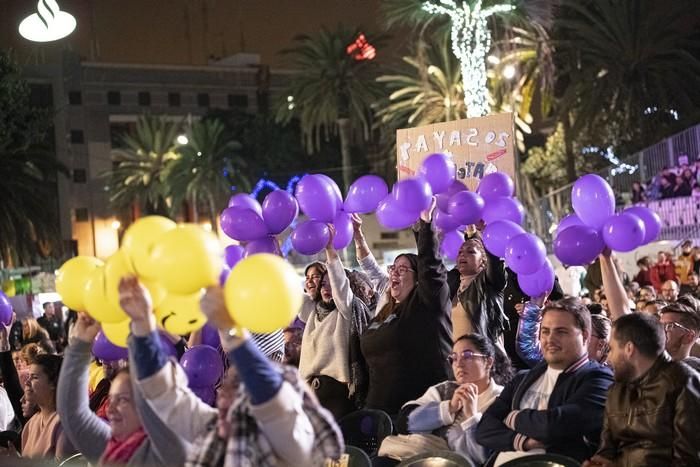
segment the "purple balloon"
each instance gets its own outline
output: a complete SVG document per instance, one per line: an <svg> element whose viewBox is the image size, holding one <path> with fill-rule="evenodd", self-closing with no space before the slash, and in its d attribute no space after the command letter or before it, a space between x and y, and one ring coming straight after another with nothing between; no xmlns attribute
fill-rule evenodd
<svg viewBox="0 0 700 467"><path fill-rule="evenodd" d="M298 183L296 187L296 197L302 211L311 219L327 223L331 223L335 218L338 209L336 197L337 197L336 187L332 186L325 178L318 175L305 175Z"/></svg>
<svg viewBox="0 0 700 467"><path fill-rule="evenodd" d="M536 235L528 233L523 233L512 238L508 243L506 247L505 256L506 263L512 270L518 274L532 274L539 270L543 265L546 258L546 249L544 243Z"/></svg>
<svg viewBox="0 0 700 467"><path fill-rule="evenodd" d="M482 219L484 208L484 201L481 196L476 193L467 191L460 191L450 198L448 213L457 219L462 224L474 224Z"/></svg>
<svg viewBox="0 0 700 467"><path fill-rule="evenodd" d="M554 269L549 259L545 258L544 264L536 273L525 275L525 274L517 276L518 285L524 293L531 297L538 297L544 294L549 294L553 288L555 280L555 274Z"/></svg>
<svg viewBox="0 0 700 467"><path fill-rule="evenodd" d="M431 202L432 192L429 183L424 179L419 177L415 177L398 181L393 187L392 194L394 200L397 207L404 210L411 211L419 213L429 207Z"/></svg>
<svg viewBox="0 0 700 467"><path fill-rule="evenodd" d="M602 238L594 228L584 225L574 225L562 231L555 238L553 246L555 256L566 266L580 266L592 263L605 247L605 245Z"/></svg>
<svg viewBox="0 0 700 467"><path fill-rule="evenodd" d="M341 250L347 247L353 239L354 230L350 214L342 211L337 214L337 215L333 223L336 231L333 243L334 248L337 250Z"/></svg>
<svg viewBox="0 0 700 467"><path fill-rule="evenodd" d="M167 335L160 329L159 334L160 346L162 350L166 355L171 357L178 358L178 352L174 344Z"/></svg>
<svg viewBox="0 0 700 467"><path fill-rule="evenodd" d="M180 364L188 378L190 387L201 387L214 386L222 377L224 368L222 358L218 351L213 347L206 345L195 345L184 353L180 360Z"/></svg>
<svg viewBox="0 0 700 467"><path fill-rule="evenodd" d="M348 190L348 194L344 206L344 210L349 213L370 213L375 211L380 202L388 193L388 187L385 181L381 177L374 175L366 175L359 178L351 184Z"/></svg>
<svg viewBox="0 0 700 467"><path fill-rule="evenodd" d="M446 192L435 195L437 209L442 211L446 213L449 209L449 205L450 195Z"/></svg>
<svg viewBox="0 0 700 467"><path fill-rule="evenodd" d="M296 226L291 235L291 239L292 245L297 252L304 255L313 255L319 252L325 248L329 241L330 235L327 223L314 220L308 220Z"/></svg>
<svg viewBox="0 0 700 467"><path fill-rule="evenodd" d="M487 225L492 222L500 220L508 220L520 225L523 223L525 215L525 209L517 199L509 197L498 197L485 200L485 206L483 214L483 220Z"/></svg>
<svg viewBox="0 0 700 467"><path fill-rule="evenodd" d="M448 155L440 153L436 153L428 156L423 160L419 168L418 172L420 176L427 180L431 187L433 193L437 194L447 191L455 177L456 167L454 161Z"/></svg>
<svg viewBox="0 0 700 467"><path fill-rule="evenodd" d="M452 231L446 232L443 237L440 248L441 254L446 257L453 261L456 261L459 251L461 247L464 242L464 235L461 231L453 230Z"/></svg>
<svg viewBox="0 0 700 467"><path fill-rule="evenodd" d="M201 400L210 406L214 407L216 400L216 392L214 386L206 386L204 387L190 387L193 393Z"/></svg>
<svg viewBox="0 0 700 467"><path fill-rule="evenodd" d="M505 257L506 246L511 239L518 235L525 233L522 227L514 222L507 220L499 220L494 222L487 224L483 232L483 240L485 248L492 254L501 258Z"/></svg>
<svg viewBox="0 0 700 467"><path fill-rule="evenodd" d="M246 244L245 249L245 258L255 254L263 253L278 254L279 248L275 237L271 236L268 236L252 241Z"/></svg>
<svg viewBox="0 0 700 467"><path fill-rule="evenodd" d="M602 233L604 241L609 248L615 251L624 252L632 251L643 244L645 237L645 227L643 221L637 216L631 213L623 213L609 217L603 227Z"/></svg>
<svg viewBox="0 0 700 467"><path fill-rule="evenodd" d="M12 319L13 308L8 298L4 292L0 291L0 322L4 325L9 325Z"/></svg>
<svg viewBox="0 0 700 467"><path fill-rule="evenodd" d="M229 245L225 247L225 261L229 268L233 268L244 256L245 250L241 245Z"/></svg>
<svg viewBox="0 0 700 467"><path fill-rule="evenodd" d="M581 220L586 224L597 230L600 230L609 217L613 215L615 210L615 200L613 191L607 182L599 176L594 174L588 174L581 177L574 183L571 196L573 209Z"/></svg>
<svg viewBox="0 0 700 467"><path fill-rule="evenodd" d="M223 210L220 217L221 227L225 234L234 239L240 241L251 241L266 236L268 232L267 228L261 216L251 209L247 209L235 207L231 207Z"/></svg>
<svg viewBox="0 0 700 467"><path fill-rule="evenodd" d="M444 211L437 209L434 215L433 222L436 227L444 231L448 231L456 229L460 226L460 222L455 217Z"/></svg>
<svg viewBox="0 0 700 467"><path fill-rule="evenodd" d="M555 237L560 232L571 226L576 225L585 225L575 213L566 216L561 220L557 227Z"/></svg>
<svg viewBox="0 0 700 467"><path fill-rule="evenodd" d="M483 177L480 182L477 188L477 193L487 200L500 197L511 197L514 195L515 187L511 178L506 174L502 172L493 172Z"/></svg>
<svg viewBox="0 0 700 467"><path fill-rule="evenodd" d="M218 330L207 322L201 329L201 344L210 346L217 349L220 345L220 338Z"/></svg>
<svg viewBox="0 0 700 467"><path fill-rule="evenodd" d="M317 176L325 180L332 188L334 194L334 198L336 205L336 211L339 211L343 209L343 200L342 193L339 187L335 181L330 177L324 174L318 173Z"/></svg>
<svg viewBox="0 0 700 467"><path fill-rule="evenodd" d="M236 207L236 208L249 209L253 211L257 214L262 217L262 209L260 203L254 198L250 195L246 193L238 193L240 194L233 195L230 199L228 205L229 208Z"/></svg>
<svg viewBox="0 0 700 467"><path fill-rule="evenodd" d="M645 234L643 244L647 244L655 240L658 236L662 227L662 221L658 214L646 207L640 206L633 206L623 211L623 213L627 213L632 214L640 218L644 224L645 230Z"/></svg>
<svg viewBox="0 0 700 467"><path fill-rule="evenodd" d="M231 271L231 267L230 269L226 263L222 268L222 269L219 276L219 285L223 287Z"/></svg>
<svg viewBox="0 0 700 467"><path fill-rule="evenodd" d="M391 194L388 194L379 204L376 211L376 217L379 224L386 228L396 230L407 228L416 222L420 215L420 213L401 209L396 203Z"/></svg>
<svg viewBox="0 0 700 467"><path fill-rule="evenodd" d="M128 359L128 352L127 348L117 346L109 341L102 331L100 331L95 338L92 349L93 355L97 358L104 361L114 361Z"/></svg>
<svg viewBox="0 0 700 467"><path fill-rule="evenodd" d="M447 193L450 197L461 191L469 191L466 185L462 182L458 180L453 180L448 189Z"/></svg>
<svg viewBox="0 0 700 467"><path fill-rule="evenodd" d="M299 208L296 198L288 192L279 189L270 192L265 198L262 205L262 216L269 233L275 235L280 233L290 226L298 214Z"/></svg>

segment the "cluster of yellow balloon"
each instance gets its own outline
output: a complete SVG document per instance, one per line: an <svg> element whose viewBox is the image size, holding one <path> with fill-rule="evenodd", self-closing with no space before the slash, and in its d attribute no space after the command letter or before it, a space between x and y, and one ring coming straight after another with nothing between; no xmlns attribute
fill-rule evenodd
<svg viewBox="0 0 700 467"><path fill-rule="evenodd" d="M138 220L128 228L124 235L121 248L104 263L93 257L76 257L66 262L57 273L56 287L66 306L79 311L86 311L95 319L101 322L104 334L113 344L125 347L129 329L129 318L119 306L118 282L125 276L134 274L149 291L158 322L165 330L174 334L185 334L202 327L207 320L198 307L203 288L216 284L223 265L222 250L217 237L194 224L178 225L171 220L160 216L148 216Z"/></svg>
<svg viewBox="0 0 700 467"><path fill-rule="evenodd" d="M234 322L239 326L257 333L268 333L287 326L294 319L302 303L302 295L299 278L293 267L281 257L266 253L262 253L250 256L238 262L229 275L224 286L224 296L226 307Z"/></svg>

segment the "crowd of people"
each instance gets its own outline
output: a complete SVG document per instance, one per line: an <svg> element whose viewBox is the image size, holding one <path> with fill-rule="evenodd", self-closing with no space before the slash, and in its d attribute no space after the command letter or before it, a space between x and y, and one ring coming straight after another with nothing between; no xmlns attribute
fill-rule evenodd
<svg viewBox="0 0 700 467"><path fill-rule="evenodd" d="M687 164L682 164L678 167L664 167L661 172L645 183L635 181L632 185L631 200L633 204L656 200L692 196L700 199L700 160L696 160L692 165Z"/></svg>
<svg viewBox="0 0 700 467"><path fill-rule="evenodd" d="M118 289L121 306L131 320L127 361L102 362L90 352L101 325L80 312L68 330L51 305L40 320L27 319L0 330L0 425L3 457L61 460L78 453L94 465L165 466L318 466L340 458L346 448L339 420L360 409L384 411L393 421L394 432L383 440L372 461L375 466L394 465L416 454L436 450L452 450L478 465L498 466L519 457L540 453L562 454L588 466L700 466L700 378L698 273L700 254L687 241L676 260L661 252L655 265L645 257L635 278L626 276L607 249L596 261L587 293L580 297L565 296L557 283L551 293L528 298L502 260L486 251L480 236L483 225L469 226L454 269L446 270L432 223L434 206L423 212L413 229L418 254L400 254L386 270L380 267L365 239L360 216L353 215L354 243L359 269L349 270L333 246L334 228L325 251L326 261L311 263L305 271L302 308L289 328L269 334L250 334L232 322L220 287L207 289L200 306L210 325L219 329L220 349L228 368L217 385L216 402L210 406L191 390L182 367L162 348L148 290L132 277L123 278Z"/></svg>

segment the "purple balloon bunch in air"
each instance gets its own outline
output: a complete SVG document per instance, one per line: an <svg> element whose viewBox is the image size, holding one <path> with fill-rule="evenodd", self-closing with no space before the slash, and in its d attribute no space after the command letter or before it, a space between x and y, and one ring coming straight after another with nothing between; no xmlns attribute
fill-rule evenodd
<svg viewBox="0 0 700 467"><path fill-rule="evenodd" d="M203 344L194 346L183 354L180 360L180 364L188 378L188 384L191 390L202 400L209 405L214 406L216 397L215 388L220 379L222 378L224 369L222 357L217 349L209 345Z"/></svg>
<svg viewBox="0 0 700 467"><path fill-rule="evenodd" d="M662 226L660 216L645 206L634 206L615 214L615 195L609 184L600 175L588 174L579 178L574 184L571 195L572 205L575 212L562 219L557 228L554 241L554 253L564 265L585 265L591 263L607 247L614 251L628 252L653 241L658 237Z"/></svg>

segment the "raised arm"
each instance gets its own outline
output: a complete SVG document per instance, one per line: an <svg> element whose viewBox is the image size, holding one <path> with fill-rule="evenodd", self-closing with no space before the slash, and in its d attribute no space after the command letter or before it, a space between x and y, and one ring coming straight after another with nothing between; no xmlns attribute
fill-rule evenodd
<svg viewBox="0 0 700 467"><path fill-rule="evenodd" d="M520 315L516 337L516 351L519 357L531 368L542 360L543 356L539 339L540 313L541 307L530 301L524 304L522 312Z"/></svg>
<svg viewBox="0 0 700 467"><path fill-rule="evenodd" d="M9 398L17 419L24 426L26 420L22 414L21 401L24 394L12 356L9 340L9 334L12 324L5 326L0 325L0 372L2 375L4 386Z"/></svg>
<svg viewBox="0 0 700 467"><path fill-rule="evenodd" d="M356 258L363 271L368 275L374 284L378 294L382 294L385 290L388 284L389 276L385 269L380 267L366 242L362 228L362 220L358 214L352 214L353 232L353 237L356 250Z"/></svg>
<svg viewBox="0 0 700 467"><path fill-rule="evenodd" d="M431 223L436 202L433 198L430 208L421 213L421 218L417 227L417 240L418 260L417 283L418 292L424 304L428 305L430 309L437 309L436 305L449 302L449 288L447 282L447 272L439 253L439 246L436 233L432 230Z"/></svg>
<svg viewBox="0 0 700 467"><path fill-rule="evenodd" d="M629 306L629 301L621 279L613 262L612 253L607 247L604 252L599 256L602 280L603 287L608 301L608 308L610 313L610 317L613 322L618 318L632 312Z"/></svg>
<svg viewBox="0 0 700 467"><path fill-rule="evenodd" d="M111 429L107 423L96 415L90 410L87 390L89 373L88 369L91 357L90 351L95 337L99 329L99 324L87 315L81 312L72 330L69 340L69 346L65 349L64 358L59 377L56 396L57 402L57 411L61 420L61 425L65 433L76 449L82 453L92 463L96 464L102 455L111 436Z"/></svg>
<svg viewBox="0 0 700 467"><path fill-rule="evenodd" d="M329 241L325 249L327 259L328 277L331 286L333 299L339 312L344 319L349 320L352 318L352 301L354 296L350 287L350 283L341 260L333 245L335 234L335 229L332 224L329 224L330 236Z"/></svg>

